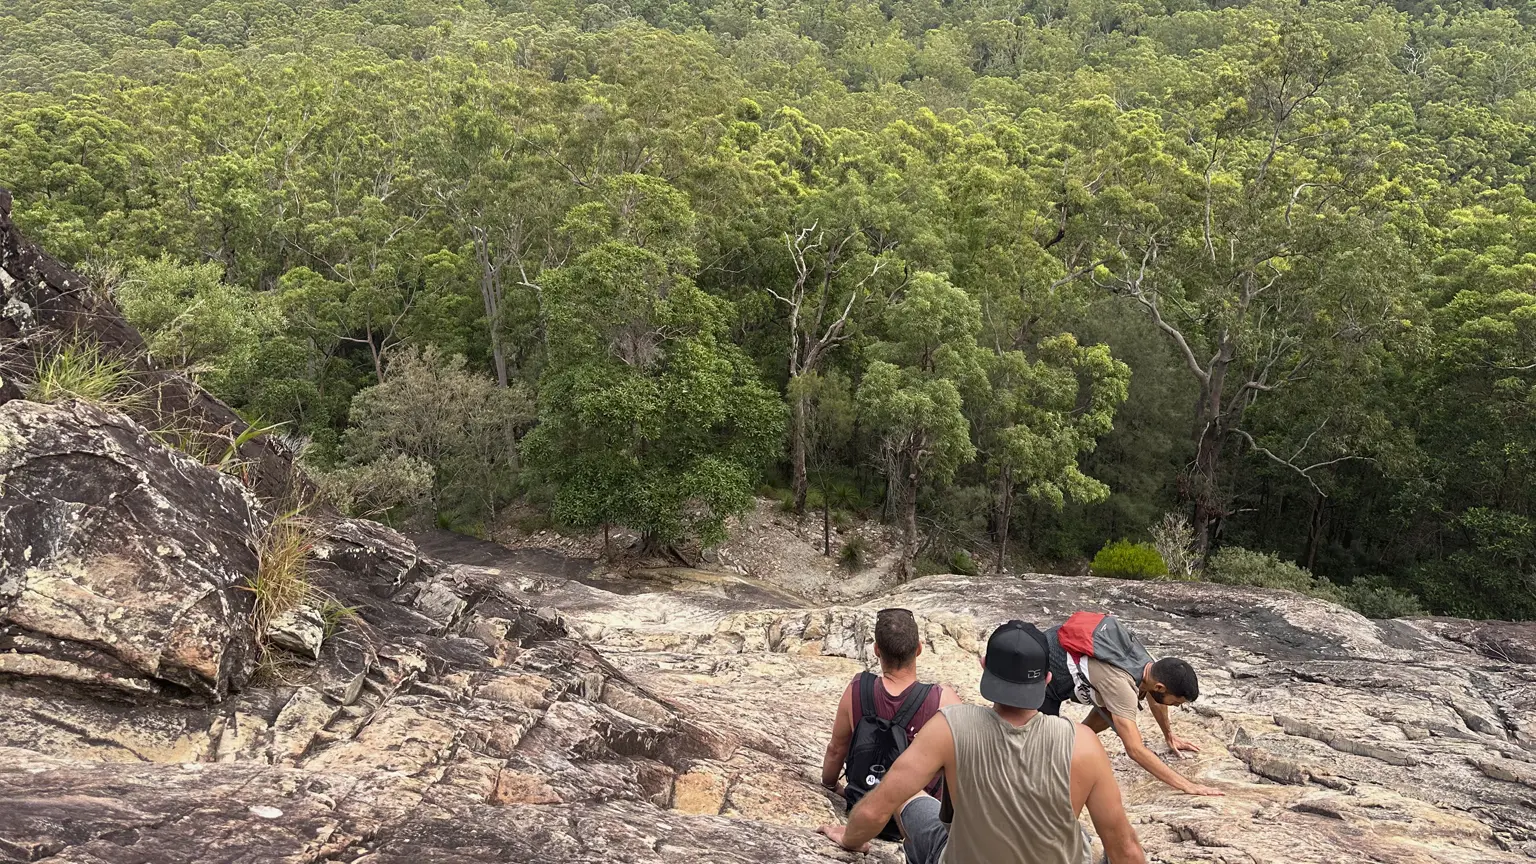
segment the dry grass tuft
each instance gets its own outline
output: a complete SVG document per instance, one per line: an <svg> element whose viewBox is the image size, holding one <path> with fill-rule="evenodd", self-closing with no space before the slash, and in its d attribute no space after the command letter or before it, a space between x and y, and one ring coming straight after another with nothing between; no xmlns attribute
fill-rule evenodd
<svg viewBox="0 0 1536 864"><path fill-rule="evenodd" d="M245 587L256 596L252 623L259 641L264 641L267 629L276 618L299 607L315 594L309 578L309 557L313 547L314 539L304 520L296 512L277 517L258 544L258 570Z"/></svg>

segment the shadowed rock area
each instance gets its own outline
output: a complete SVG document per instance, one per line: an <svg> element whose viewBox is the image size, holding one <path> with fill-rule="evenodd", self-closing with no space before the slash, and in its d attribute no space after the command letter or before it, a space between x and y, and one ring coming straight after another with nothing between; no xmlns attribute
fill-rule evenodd
<svg viewBox="0 0 1536 864"><path fill-rule="evenodd" d="M901 859L886 845L865 858L840 851L811 831L837 813L815 778L840 692L853 673L870 666L873 611L894 604L915 610L925 633L920 672L977 701L978 652L992 626L1013 616L1052 625L1077 608L1115 611L1158 653L1187 656L1201 673L1204 697L1174 723L1205 751L1175 767L1229 794L1220 800L1177 796L1130 763L1108 735L1132 818L1153 861L1237 864L1492 864L1536 857L1536 637L1528 625L1441 620L1373 622L1340 607L1286 593L1208 585L1087 579L927 577L851 605L825 605L836 592L799 571L767 583L729 572L675 569L621 576L593 571L591 562L434 533L417 543L383 526L315 512L300 523L314 544L311 597L262 635L254 631L250 585L290 470L282 453L261 444L243 481L165 447L135 419L79 403L39 406L6 386L0 413L0 861L105 864L236 862L816 862ZM138 336L73 276L16 235L0 192L0 265L8 364L21 364L42 340L81 335L132 353ZM203 404L216 427L228 409L177 378L184 404Z"/></svg>

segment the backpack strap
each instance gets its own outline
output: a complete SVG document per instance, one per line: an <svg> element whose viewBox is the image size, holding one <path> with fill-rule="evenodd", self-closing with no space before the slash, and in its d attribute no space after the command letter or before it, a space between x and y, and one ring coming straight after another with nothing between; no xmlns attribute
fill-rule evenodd
<svg viewBox="0 0 1536 864"><path fill-rule="evenodd" d="M915 716L927 699L930 692L935 685L931 684L914 684L892 720L892 726L901 729L904 735Z"/></svg>
<svg viewBox="0 0 1536 864"><path fill-rule="evenodd" d="M877 678L873 673L866 671L859 675L859 688L862 718L873 720L878 719L875 707L874 688Z"/></svg>

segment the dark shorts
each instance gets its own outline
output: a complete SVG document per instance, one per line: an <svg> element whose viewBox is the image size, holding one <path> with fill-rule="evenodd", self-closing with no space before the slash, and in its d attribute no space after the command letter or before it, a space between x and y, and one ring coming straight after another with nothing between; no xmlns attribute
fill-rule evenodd
<svg viewBox="0 0 1536 864"><path fill-rule="evenodd" d="M1039 709L1040 713L1056 716L1060 715L1060 706L1065 702L1077 702L1074 688L1068 675L1057 677L1053 672L1053 677L1047 688L1044 701ZM1109 712L1098 706L1093 706L1090 715L1100 714L1110 729L1114 728L1113 719Z"/></svg>
<svg viewBox="0 0 1536 864"><path fill-rule="evenodd" d="M939 819L941 805L939 800L925 794L910 800L901 811L901 822L905 835L903 845L908 864L939 864L949 836L949 827Z"/></svg>

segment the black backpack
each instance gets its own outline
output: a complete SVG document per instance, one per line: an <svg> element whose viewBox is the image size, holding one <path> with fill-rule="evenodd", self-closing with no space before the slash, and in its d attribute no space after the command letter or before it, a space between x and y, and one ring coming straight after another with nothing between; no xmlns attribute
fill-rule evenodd
<svg viewBox="0 0 1536 864"><path fill-rule="evenodd" d="M875 708L875 687L879 678L871 672L863 672L859 680L862 715L855 724L848 756L845 763L846 783L844 795L849 812L864 795L868 794L908 745L907 728L927 698L933 684L913 684L894 717L888 720L878 717ZM881 839L900 842L899 826L892 819L878 835Z"/></svg>

